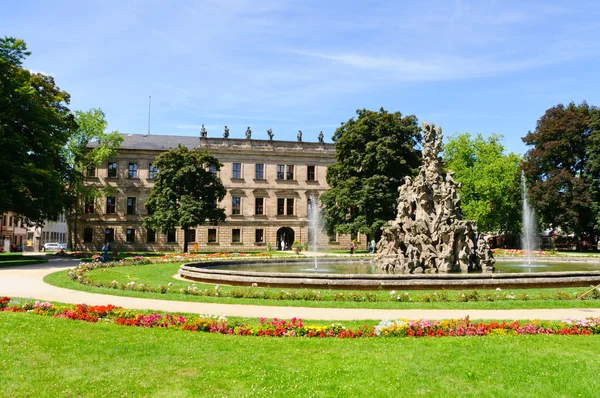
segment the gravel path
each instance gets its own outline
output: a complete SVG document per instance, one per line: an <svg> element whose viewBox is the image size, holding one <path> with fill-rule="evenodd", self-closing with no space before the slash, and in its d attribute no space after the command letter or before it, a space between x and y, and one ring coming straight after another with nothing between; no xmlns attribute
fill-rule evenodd
<svg viewBox="0 0 600 398"><path fill-rule="evenodd" d="M43 282L43 278L48 274L78 265L78 260L53 259L46 264L0 268L0 296L19 297L76 304L102 305L111 304L130 309L150 310L249 317L284 318L288 319L294 317L305 319L320 320L415 319L454 319L468 316L472 319L514 320L531 319L547 320L578 319L594 316L600 318L600 308L544 309L500 310L470 310L466 309L454 310L403 309L395 310L373 309L308 308L304 307L282 307L169 301L124 297L78 291L55 287Z"/></svg>

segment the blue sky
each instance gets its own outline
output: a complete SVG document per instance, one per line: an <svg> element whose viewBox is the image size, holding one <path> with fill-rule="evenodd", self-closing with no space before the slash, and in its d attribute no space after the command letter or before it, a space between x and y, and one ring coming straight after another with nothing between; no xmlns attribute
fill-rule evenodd
<svg viewBox="0 0 600 398"><path fill-rule="evenodd" d="M254 138L267 138L266 129L272 128L276 139L294 139L300 128L306 141L315 141L321 129L329 143L334 130L360 108L396 110L442 126L445 135L463 132L504 135L507 150L523 154L528 149L520 140L551 105L574 101L600 105L600 8L595 1L362 1L270 1L250 0L192 1L131 0L111 1L21 1L1 0L0 34L25 39L32 54L24 66L54 76L58 85L72 95L71 109L103 108L111 129L126 133L146 133L148 118L148 96L152 96L151 134L198 135L202 123L210 136L222 137L223 125L229 125L231 137L243 138L246 127L251 126Z"/></svg>

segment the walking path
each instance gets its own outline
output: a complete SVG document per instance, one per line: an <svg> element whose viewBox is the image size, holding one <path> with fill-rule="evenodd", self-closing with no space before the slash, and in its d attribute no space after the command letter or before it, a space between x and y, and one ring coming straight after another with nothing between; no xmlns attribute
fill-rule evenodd
<svg viewBox="0 0 600 398"><path fill-rule="evenodd" d="M78 265L78 260L51 259L48 263L35 265L0 268L0 296L30 298L74 304L102 305L111 304L130 309L155 310L174 312L249 317L283 318L288 319L294 317L303 319L320 320L415 319L456 319L468 316L472 319L507 320L537 319L542 320L580 319L588 317L600 317L600 308L497 310L470 310L466 309L454 310L403 309L395 310L286 307L205 303L173 301L124 297L78 291L55 287L43 282L43 278L48 274Z"/></svg>

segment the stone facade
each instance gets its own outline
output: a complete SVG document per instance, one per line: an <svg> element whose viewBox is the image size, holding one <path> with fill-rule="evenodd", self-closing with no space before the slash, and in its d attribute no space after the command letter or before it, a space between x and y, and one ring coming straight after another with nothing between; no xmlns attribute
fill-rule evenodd
<svg viewBox="0 0 600 398"><path fill-rule="evenodd" d="M287 249L295 239L301 243L307 242L309 233L308 220L308 205L311 197L318 197L327 190L326 168L336 160L334 144L265 140L145 135L123 135L124 140L118 156L95 170L88 170L87 183L113 187L113 196L98 198L88 206L78 226L78 241L75 245L82 249L99 249L108 236L115 249L137 251L151 250L162 251L168 250L179 251L183 248L183 231L178 230L172 235L156 232L154 238L141 224L147 213L144 203L153 185L151 164L159 153L181 144L190 148L201 148L218 158L223 166L217 175L228 192L220 205L225 210L227 218L224 223L213 226L200 226L192 232L189 248L204 251L236 251L261 250L269 246L276 250L284 238ZM318 248L349 248L350 236L330 237L318 230Z"/></svg>

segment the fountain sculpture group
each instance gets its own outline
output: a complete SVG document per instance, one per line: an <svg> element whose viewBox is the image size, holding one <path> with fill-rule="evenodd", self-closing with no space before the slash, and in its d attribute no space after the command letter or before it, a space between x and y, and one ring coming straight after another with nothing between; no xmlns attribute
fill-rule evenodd
<svg viewBox="0 0 600 398"><path fill-rule="evenodd" d="M444 172L442 162L438 157L442 147L442 132L440 126L436 127L432 124L423 123L424 138L422 160L418 176L414 178L406 177L403 184L399 187L398 208L396 219L388 222L388 226L384 228L382 237L378 243L376 263L379 268L390 273L415 273L492 271L495 259L483 235L477 235L477 227L474 221L463 220L457 190L461 186L452 179L453 171Z"/></svg>

